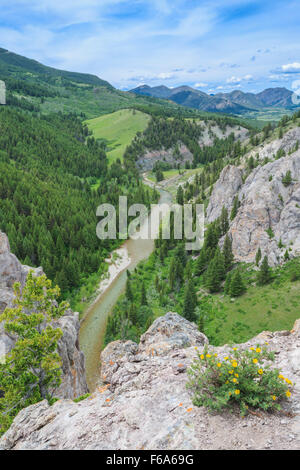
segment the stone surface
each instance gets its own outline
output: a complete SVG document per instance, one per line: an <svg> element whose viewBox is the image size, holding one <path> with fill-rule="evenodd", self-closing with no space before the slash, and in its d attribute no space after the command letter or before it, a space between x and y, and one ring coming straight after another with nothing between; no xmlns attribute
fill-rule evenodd
<svg viewBox="0 0 300 470"><path fill-rule="evenodd" d="M159 450L172 449L176 450L217 449L299 449L300 441L300 377L299 373L300 351L299 320L291 332L277 333L266 332L239 347L246 348L268 341L270 349L276 353L275 366L282 368L283 373L293 381L295 385L291 400L284 406L286 412L274 414L259 413L242 419L234 413L209 414L206 409L193 406L190 391L186 389L187 369L196 355L196 348L201 351L206 340L203 334L200 338L196 327L174 313L169 313L153 324L138 345L130 341L110 343L101 355L105 362L106 382L92 396L78 403L67 400L60 400L51 407L44 401L23 410L19 413L11 427L0 441L0 449L100 449L115 450L119 449L136 450L144 449ZM212 348L223 358L228 352L227 346ZM186 337L188 341L177 340L178 334ZM156 354L151 353L151 346L155 347ZM162 348L156 345L167 345Z"/></svg>
<svg viewBox="0 0 300 470"><path fill-rule="evenodd" d="M300 250L300 150L291 155L258 167L250 174L239 192L240 207L236 217L230 227L229 233L232 239L233 252L237 261L253 262L257 251L260 246L263 256L267 255L271 265L275 265L283 261L285 252L288 248L290 257L299 256ZM287 187L283 186L282 179L289 169L292 173L293 183ZM267 232L270 227L275 237L270 237ZM281 239L284 248L278 246Z"/></svg>
<svg viewBox="0 0 300 470"><path fill-rule="evenodd" d="M279 149L285 150L286 156L255 168L243 184L242 175L245 170L243 166L237 167L230 165L224 168L214 187L207 210L207 222L211 222L220 216L223 205L230 211L235 196L239 197L240 205L237 215L230 225L229 234L232 240L232 247L236 261L247 262L254 262L257 250L261 248L262 256L267 255L271 266L284 262L284 253L288 249L289 257L300 256L300 149L288 155L288 152L293 150L300 139L300 128L295 128L287 132L282 139L278 139L255 150L259 155L261 160L267 157L272 160ZM282 182L283 176L290 170L293 181L287 188ZM270 227L275 237L270 237L267 231ZM284 246L279 248L280 240ZM252 152L245 157L251 156Z"/></svg>
<svg viewBox="0 0 300 470"><path fill-rule="evenodd" d="M57 391L55 392L56 396L64 398L73 398L85 394L88 390L85 377L84 356L80 350L78 337L80 325L78 315L70 310L61 318L55 322L55 326L61 328L63 332L63 337L59 340L58 351L62 359L62 383ZM11 306L14 298L13 288L14 282L20 282L23 287L28 273L32 268L22 265L16 257L10 251L10 247L7 237L4 233L0 232L0 313L6 308ZM0 324L0 357L9 351L14 346L14 338L4 332L3 324ZM37 268L33 269L35 276L43 274L42 268Z"/></svg>
<svg viewBox="0 0 300 470"><path fill-rule="evenodd" d="M214 187L206 212L206 221L210 223L217 219L221 214L223 206L228 210L229 216L231 211L233 204L234 199L237 194L242 186L243 183L242 178L243 173L241 169L235 166L231 165L227 165L222 171L219 178Z"/></svg>

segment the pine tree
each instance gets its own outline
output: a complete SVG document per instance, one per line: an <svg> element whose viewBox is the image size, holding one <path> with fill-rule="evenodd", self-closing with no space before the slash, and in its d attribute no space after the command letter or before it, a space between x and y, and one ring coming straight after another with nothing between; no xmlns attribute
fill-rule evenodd
<svg viewBox="0 0 300 470"><path fill-rule="evenodd" d="M3 323L5 331L14 337L15 341L12 349L0 363L0 381L1 385L0 404L0 436L10 424L15 415L23 408L52 396L54 390L61 383L61 359L57 352L57 344L62 335L61 328L54 328L55 320L63 315L69 306L66 302L58 304L57 300L60 294L60 290L57 286L53 288L51 281L47 279L45 275L36 278L31 271L28 275L23 291L19 282L14 285L15 299L13 308L7 308L0 316L0 323Z"/></svg>
<svg viewBox="0 0 300 470"><path fill-rule="evenodd" d="M184 297L183 316L188 320L192 322L196 321L197 318L195 314L195 310L197 303L197 297L195 291L193 280L190 280L187 284L185 288Z"/></svg>
<svg viewBox="0 0 300 470"><path fill-rule="evenodd" d="M232 250L232 242L230 238L227 233L225 238L223 248L224 264L225 270L226 272L230 270L232 266L233 260L234 258Z"/></svg>
<svg viewBox="0 0 300 470"><path fill-rule="evenodd" d="M230 286L232 278L232 272L228 272L228 274L227 274L224 286L224 292L226 295L230 295Z"/></svg>
<svg viewBox="0 0 300 470"><path fill-rule="evenodd" d="M207 264L207 253L205 249L203 248L202 248L198 257L195 264L195 274L196 276L200 276L205 271Z"/></svg>
<svg viewBox="0 0 300 470"><path fill-rule="evenodd" d="M178 204L183 206L184 202L184 194L182 186L180 185L178 188L176 198L177 205Z"/></svg>
<svg viewBox="0 0 300 470"><path fill-rule="evenodd" d="M129 311L128 313L128 317L130 321L133 325L136 325L137 323L137 309L134 303L132 302L130 305Z"/></svg>
<svg viewBox="0 0 300 470"><path fill-rule="evenodd" d="M239 202L238 196L237 195L234 199L233 207L232 208L230 218L232 220L236 217L239 207L240 203Z"/></svg>
<svg viewBox="0 0 300 470"><path fill-rule="evenodd" d="M147 299L145 285L143 281L142 285L141 294L141 305L148 305Z"/></svg>
<svg viewBox="0 0 300 470"><path fill-rule="evenodd" d="M199 316L198 323L198 327L199 331L203 333L204 331L204 316L202 314Z"/></svg>
<svg viewBox="0 0 300 470"><path fill-rule="evenodd" d="M258 266L261 259L262 255L260 247L259 247L257 252L256 255L256 266Z"/></svg>
<svg viewBox="0 0 300 470"><path fill-rule="evenodd" d="M260 270L258 273L257 279L259 284L262 285L264 285L270 282L271 278L271 274L270 269L268 262L268 258L269 257L265 256L261 264Z"/></svg>
<svg viewBox="0 0 300 470"><path fill-rule="evenodd" d="M225 277L224 257L218 248L217 248L214 258L210 261L205 277L205 284L211 293L216 292L220 291L222 281Z"/></svg>
<svg viewBox="0 0 300 470"><path fill-rule="evenodd" d="M133 295L131 287L131 284L129 279L128 277L126 284L126 294L125 294L128 301L132 302L133 300Z"/></svg>
<svg viewBox="0 0 300 470"><path fill-rule="evenodd" d="M228 214L228 210L223 206L220 218L220 225L221 235L222 235L226 234L229 228Z"/></svg>
<svg viewBox="0 0 300 470"><path fill-rule="evenodd" d="M292 183L292 179L291 172L289 169L286 174L282 177L282 181L283 185L287 187L288 186Z"/></svg>
<svg viewBox="0 0 300 470"><path fill-rule="evenodd" d="M237 297L241 295L245 292L245 286L240 273L239 269L236 269L232 276L232 278L230 284L229 292L231 297Z"/></svg>

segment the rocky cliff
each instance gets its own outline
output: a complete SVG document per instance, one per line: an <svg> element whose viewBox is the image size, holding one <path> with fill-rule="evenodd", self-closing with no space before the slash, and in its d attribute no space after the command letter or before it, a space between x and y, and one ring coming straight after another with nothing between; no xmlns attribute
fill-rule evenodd
<svg viewBox="0 0 300 470"><path fill-rule="evenodd" d="M291 257L300 256L300 150L292 152L300 138L300 128L295 128L286 133L282 139L278 139L256 150L260 161L267 157L272 161L268 163L259 165L254 169L243 183L242 175L246 172L244 163L240 167L228 166L224 168L213 190L207 210L207 221L211 222L220 216L223 205L230 211L232 207L235 196L239 197L240 205L237 215L230 225L229 234L232 239L233 250L236 261L253 262L257 251L260 246L263 256L267 255L271 265L275 265L283 261L286 249ZM293 179L290 185L283 184L283 178L289 170ZM286 156L276 160L275 156L279 149L286 151ZM247 157L254 155L252 151Z"/></svg>
<svg viewBox="0 0 300 470"><path fill-rule="evenodd" d="M179 142L179 151L180 155L179 159L174 156L174 149L171 148L167 150L163 149L154 151L147 151L138 159L137 164L138 168L142 171L150 171L158 161L168 163L172 166L182 165L188 162L191 164L193 160L193 155L186 146ZM203 121L198 122L202 129L202 134L198 142L201 147L206 146L212 146L216 138L221 139L226 139L232 132L234 135L236 140L243 142L248 138L248 131L246 128L239 126L228 126L223 130L216 124L208 124Z"/></svg>
<svg viewBox="0 0 300 470"><path fill-rule="evenodd" d="M56 392L56 395L63 398L73 398L88 392L85 376L84 357L79 348L78 333L79 335L79 320L78 315L70 310L61 318L55 322L54 326L62 329L63 335L58 344L58 351L62 359L62 382L59 388ZM23 287L28 273L31 268L22 265L16 257L11 253L8 238L4 233L0 232L0 312L11 305L14 297L13 286L15 282L20 282ZM2 323L0 326L0 356L10 350L14 343L14 338L4 332ZM40 275L43 273L42 268L34 269L35 275Z"/></svg>
<svg viewBox="0 0 300 470"><path fill-rule="evenodd" d="M131 450L150 449L154 450L175 449L298 449L300 444L300 320L297 321L293 330L275 333L265 332L240 347L245 348L268 341L270 349L275 352L276 359L275 364L295 383L295 389L283 413L249 415L242 420L238 415L228 413L210 414L206 409L193 407L190 393L186 388L187 370L196 354L196 347L200 352L207 341L206 337L198 331L197 327L175 313L169 313L157 320L142 337L139 345L130 341L124 342L119 341L109 344L102 354L102 373L103 385L90 397L78 403L68 400L61 400L50 407L46 400L21 411L8 431L0 441L0 449L104 449L108 450L125 449ZM213 348L222 358L226 355L228 347Z"/></svg>

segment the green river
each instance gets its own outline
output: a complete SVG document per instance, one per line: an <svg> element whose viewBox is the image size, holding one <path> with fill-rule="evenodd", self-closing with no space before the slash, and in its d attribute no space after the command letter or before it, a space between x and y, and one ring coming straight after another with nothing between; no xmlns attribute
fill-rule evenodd
<svg viewBox="0 0 300 470"><path fill-rule="evenodd" d="M87 383L91 392L95 390L100 376L100 354L103 347L107 319L120 296L125 290L127 276L126 269L133 270L139 262L148 258L154 249L154 241L150 239L146 240L135 240L129 239L122 246L127 248L129 257L131 261L129 266L118 274L106 290L101 294L97 300L87 311L81 323L80 334L80 346L85 355ZM159 189L160 195L159 204L170 204L172 201L172 196L166 191Z"/></svg>

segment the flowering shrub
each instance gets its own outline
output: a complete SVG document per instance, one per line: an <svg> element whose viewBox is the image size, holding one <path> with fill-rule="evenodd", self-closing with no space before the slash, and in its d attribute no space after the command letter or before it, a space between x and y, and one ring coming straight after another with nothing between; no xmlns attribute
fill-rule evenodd
<svg viewBox="0 0 300 470"><path fill-rule="evenodd" d="M233 348L228 356L221 360L217 355L209 352L206 346L203 352L197 354L197 358L192 364L188 371L189 379L187 386L194 392L193 402L195 406L204 406L213 411L218 411L224 408L231 408L238 403L242 415L246 414L249 408L268 410L280 410L280 400L291 397L292 382L283 376L278 369L271 369L269 364L265 361L274 361L274 354L259 346L244 351Z"/></svg>

